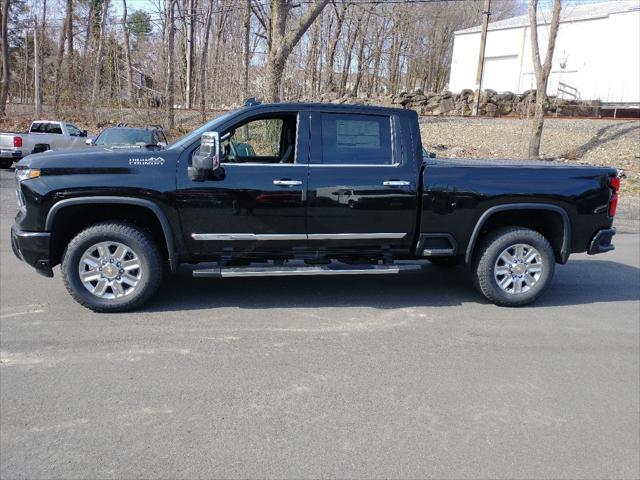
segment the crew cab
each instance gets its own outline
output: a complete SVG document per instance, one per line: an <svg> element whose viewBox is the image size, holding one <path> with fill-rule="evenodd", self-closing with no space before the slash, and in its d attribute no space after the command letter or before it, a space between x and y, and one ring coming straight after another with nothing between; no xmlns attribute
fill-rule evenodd
<svg viewBox="0 0 640 480"><path fill-rule="evenodd" d="M573 252L595 254L611 250L619 180L616 169L525 161L437 160L427 155L422 146L417 114L411 110L331 104L254 104L218 117L161 151L77 151L31 155L17 164L19 210L11 234L14 253L44 276L53 276L53 267L59 264L68 291L81 304L96 311L125 311L140 306L154 294L165 270L175 272L181 264L191 264L194 277L371 274L392 274L423 268L427 260L438 266L466 265L476 286L487 299L501 306L522 306L536 299L551 283L556 264L566 263Z"/></svg>
<svg viewBox="0 0 640 480"><path fill-rule="evenodd" d="M10 132L0 133L0 168L9 168L13 162L32 153L37 153L50 150L71 149L84 146L84 137L87 137L87 132L68 122L43 120L39 120L31 123L28 133Z"/></svg>

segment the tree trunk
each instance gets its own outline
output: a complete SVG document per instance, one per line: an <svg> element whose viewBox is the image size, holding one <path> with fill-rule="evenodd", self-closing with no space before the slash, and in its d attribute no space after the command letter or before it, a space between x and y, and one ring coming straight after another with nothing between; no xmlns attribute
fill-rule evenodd
<svg viewBox="0 0 640 480"><path fill-rule="evenodd" d="M83 59L86 57L91 40L94 15L94 0L88 0L89 7L88 16L85 34L85 41L82 54Z"/></svg>
<svg viewBox="0 0 640 480"><path fill-rule="evenodd" d="M100 84L100 77L104 45L104 41L106 34L106 21L108 14L109 0L104 0L100 27L98 46L94 68L93 88L92 89L91 103L95 113L95 108L97 105L97 100Z"/></svg>
<svg viewBox="0 0 640 480"><path fill-rule="evenodd" d="M64 53L66 33L66 21L61 28L59 40L58 44L58 48L54 70L54 109L57 115L58 112L59 102L62 87L60 86L61 69Z"/></svg>
<svg viewBox="0 0 640 480"><path fill-rule="evenodd" d="M561 0L554 0L547 50L545 57L544 64L541 63L537 31L537 10L538 0L531 0L529 7L529 14L531 33L532 56L536 80L536 101L535 112L530 131L530 138L528 148L528 157L532 159L539 159L541 139L544 123L544 115L547 102L547 95L546 91L551 70L556 40L559 27L560 14L561 10Z"/></svg>
<svg viewBox="0 0 640 480"><path fill-rule="evenodd" d="M176 0L169 0L167 15L167 68L166 91L165 98L166 118L166 122L168 130L172 130L175 125L174 98L175 94L174 89L174 58L175 24L175 10Z"/></svg>
<svg viewBox="0 0 640 480"><path fill-rule="evenodd" d="M134 102L134 94L133 75L131 58L130 49L130 33L129 28L127 22L127 5L126 0L123 0L123 21L124 39L125 59L127 66L127 77L128 99L131 106Z"/></svg>
<svg viewBox="0 0 640 480"><path fill-rule="evenodd" d="M246 6L243 24L243 64L242 87L243 100L249 98L249 75L250 53L250 40L251 18L251 0L246 0Z"/></svg>
<svg viewBox="0 0 640 480"><path fill-rule="evenodd" d="M206 69L208 53L208 49L213 9L213 2L210 2L208 7L206 19L205 31L203 39L203 46L200 64L199 78L200 82L200 107L202 122L206 121L205 106L206 108Z"/></svg>
<svg viewBox="0 0 640 480"><path fill-rule="evenodd" d="M67 78L67 91L71 93L74 83L74 65L73 56L74 52L73 45L74 40L73 29L73 0L67 0L67 13L65 21L67 33L66 37L67 43L67 56L66 60ZM73 96L71 97L75 98L77 97Z"/></svg>
<svg viewBox="0 0 640 480"><path fill-rule="evenodd" d="M363 27L359 33L360 36L360 40L357 57L358 63L356 78L353 87L352 92L356 97L358 94L362 78L365 67L364 55L366 44L366 35L368 26L370 19L371 14L369 12L366 17Z"/></svg>
<svg viewBox="0 0 640 480"><path fill-rule="evenodd" d="M343 3L341 11L338 11L333 3L336 19L336 27L329 45L327 55L327 61L324 67L327 69L326 80L326 91L335 91L336 87L334 79L335 58L336 48L339 40L347 9L348 3Z"/></svg>
<svg viewBox="0 0 640 480"><path fill-rule="evenodd" d="M293 28L287 29L287 18L292 5L285 0L271 0L271 42L269 47L266 80L266 101L277 102L281 99L280 89L286 63L290 53L313 22L325 7L329 0L315 0Z"/></svg>
<svg viewBox="0 0 640 480"><path fill-rule="evenodd" d="M34 43L34 95L35 117L40 118L42 110L41 106L42 102L42 95L41 90L42 86L41 82L40 43L40 39L38 22L36 16L34 16L34 33L33 37Z"/></svg>
<svg viewBox="0 0 640 480"><path fill-rule="evenodd" d="M187 25L187 35L186 42L187 40L186 51L186 79L185 94L186 108L189 109L192 107L192 98L193 94L192 90L194 49L194 30L195 32L194 25L195 21L194 14L195 9L194 0L188 0L188 12L186 13Z"/></svg>
<svg viewBox="0 0 640 480"><path fill-rule="evenodd" d="M2 5L0 11L0 37L2 57L2 80L0 90L0 119L5 117L6 113L6 104L8 96L9 85L11 76L9 58L8 31L8 19L10 3L10 0L2 0Z"/></svg>

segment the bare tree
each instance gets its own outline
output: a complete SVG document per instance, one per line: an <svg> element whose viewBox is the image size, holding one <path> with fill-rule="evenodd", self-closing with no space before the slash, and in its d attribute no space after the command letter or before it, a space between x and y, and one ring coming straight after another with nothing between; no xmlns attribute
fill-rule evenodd
<svg viewBox="0 0 640 480"><path fill-rule="evenodd" d="M5 118L6 104L8 96L9 86L11 77L9 57L8 32L8 18L9 14L10 0L2 0L2 4L0 10L0 35L2 58L2 80L0 94L0 118Z"/></svg>
<svg viewBox="0 0 640 480"><path fill-rule="evenodd" d="M165 96L165 119L167 127L170 130L174 128L175 117L174 106L175 95L174 82L174 53L175 31L175 9L177 0L169 0L167 7L166 21L167 49L167 53L166 57L167 63L167 70Z"/></svg>
<svg viewBox="0 0 640 480"><path fill-rule="evenodd" d="M66 32L67 28L67 22L65 21L62 28L60 30L60 37L59 37L57 54L55 62L54 71L54 111L58 112L59 103L62 87L60 83L62 67L63 56L64 56Z"/></svg>
<svg viewBox="0 0 640 480"><path fill-rule="evenodd" d="M547 96L546 92L553 59L554 50L559 26L561 7L561 0L554 0L548 41L544 64L541 63L538 39L538 31L537 12L538 0L531 0L529 6L529 11L531 34L532 57L536 80L536 98L535 113L532 121L528 151L529 158L539 158L541 138L543 129L545 108L547 103Z"/></svg>
<svg viewBox="0 0 640 480"><path fill-rule="evenodd" d="M96 106L98 94L100 86L100 76L104 46L104 42L106 35L106 23L108 15L109 4L109 0L104 0L102 7L102 13L98 45L94 67L94 72L93 85L91 99L91 104L94 108Z"/></svg>
<svg viewBox="0 0 640 480"><path fill-rule="evenodd" d="M66 60L67 74L67 87L69 90L73 88L74 80L74 76L73 45L74 41L73 30L73 0L67 0L67 14L65 18L67 35L66 34L67 46L67 56Z"/></svg>
<svg viewBox="0 0 640 480"><path fill-rule="evenodd" d="M266 85L266 100L273 102L280 101L281 96L280 89L286 63L293 49L310 26L330 0L313 0L308 9L302 16L294 27L288 29L287 22L294 4L288 0L271 0L271 8L269 38L269 49L267 58Z"/></svg>
<svg viewBox="0 0 640 480"><path fill-rule="evenodd" d="M251 0L246 0L246 5L243 23L243 64L242 87L242 95L244 99L249 98L249 77L250 55L251 55L250 48L251 22Z"/></svg>
<svg viewBox="0 0 640 480"><path fill-rule="evenodd" d="M209 39L212 20L213 2L210 0L206 17L205 32L203 38L203 45L201 58L199 75L200 85L200 109L203 123L206 119L205 109L206 105L206 60L208 56Z"/></svg>
<svg viewBox="0 0 640 480"><path fill-rule="evenodd" d="M123 0L123 21L124 39L125 59L127 66L127 77L128 99L131 105L134 100L134 93L133 76L131 56L130 49L130 32L129 27L127 23L127 5L126 0Z"/></svg>
<svg viewBox="0 0 640 480"><path fill-rule="evenodd" d="M40 44L40 35L37 16L33 16L34 28L34 33L33 37L34 43L34 103L36 117L40 118L42 107L42 95L41 91L42 87L41 79Z"/></svg>

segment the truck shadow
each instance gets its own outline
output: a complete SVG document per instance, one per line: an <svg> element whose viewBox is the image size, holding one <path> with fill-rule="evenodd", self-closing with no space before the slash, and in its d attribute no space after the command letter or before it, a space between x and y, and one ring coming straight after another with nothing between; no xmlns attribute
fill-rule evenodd
<svg viewBox="0 0 640 480"><path fill-rule="evenodd" d="M384 276L356 276L232 278L193 278L190 271L185 269L164 282L158 294L142 311L163 312L237 307L242 309L313 308L338 307L368 307L380 309L393 309L417 307L437 307L456 306L464 303L489 304L473 287L469 272L463 268L445 269L428 265L423 272ZM588 304L602 302L631 301L640 299L640 268L610 261L584 260L577 259L557 268L552 286L532 307L543 307Z"/></svg>

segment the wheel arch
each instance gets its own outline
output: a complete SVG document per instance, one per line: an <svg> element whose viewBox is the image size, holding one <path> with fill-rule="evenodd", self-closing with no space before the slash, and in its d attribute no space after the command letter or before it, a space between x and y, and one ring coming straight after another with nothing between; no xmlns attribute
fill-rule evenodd
<svg viewBox="0 0 640 480"><path fill-rule="evenodd" d="M92 196L90 197L76 197L59 201L52 206L47 215L45 223L45 230L54 233L56 221L60 219L65 209L94 205L107 205L115 207L126 207L130 209L134 207L140 211L148 212L149 215L156 220L163 237L164 243L160 246L166 252L172 273L177 270L178 264L175 242L171 225L164 211L155 203L149 200L132 197L113 196ZM127 213L122 219L127 220L129 215ZM55 246L52 242L52 255ZM96 220L102 220L101 217Z"/></svg>
<svg viewBox="0 0 640 480"><path fill-rule="evenodd" d="M481 215L475 225L468 243L465 255L465 264L471 264L478 241L481 237L486 226L490 226L495 223L492 228L510 225L528 227L540 231L540 227L536 229L530 220L513 220L512 216L520 211L527 211L529 219L537 211L547 215L551 214L558 222L558 231L554 235L550 235L546 232L540 232L547 236L556 254L556 260L560 263L566 263L570 254L571 246L571 224L569 216L565 209L557 205L542 203L514 203L494 206L488 209ZM501 218L507 222L501 223Z"/></svg>

